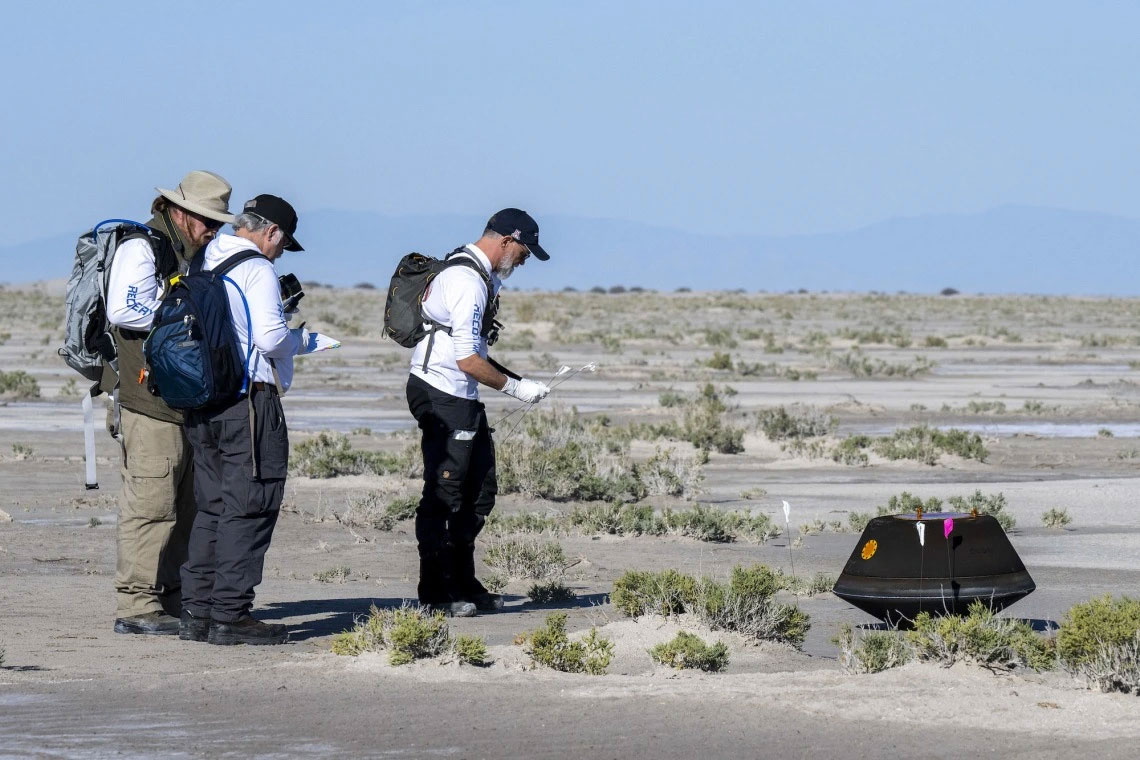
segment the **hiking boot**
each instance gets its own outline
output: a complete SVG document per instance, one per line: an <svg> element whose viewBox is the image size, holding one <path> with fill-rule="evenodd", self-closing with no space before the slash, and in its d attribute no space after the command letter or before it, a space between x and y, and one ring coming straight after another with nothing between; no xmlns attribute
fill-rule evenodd
<svg viewBox="0 0 1140 760"><path fill-rule="evenodd" d="M129 617L117 618L114 623L114 632L126 634L168 635L179 635L180 620L163 612L152 612Z"/></svg>
<svg viewBox="0 0 1140 760"><path fill-rule="evenodd" d="M464 601L474 604L478 611L483 612L493 612L503 609L504 605L504 599L502 595L492 593L484 591L484 592L471 595L465 597Z"/></svg>
<svg viewBox="0 0 1140 760"><path fill-rule="evenodd" d="M212 620L208 617L196 616L189 611L184 609L181 614L181 618L179 628L179 639L189 641L203 642L207 641Z"/></svg>
<svg viewBox="0 0 1140 760"><path fill-rule="evenodd" d="M277 645L286 643L288 636L288 629L283 624L267 624L248 615L232 622L213 621L209 627L207 640L209 644L222 645L235 645L239 644L260 645Z"/></svg>
<svg viewBox="0 0 1140 760"><path fill-rule="evenodd" d="M422 603L422 606L428 611L432 613L439 611L444 613L447 617L474 617L477 613L477 608L474 603L466 601L454 601L450 602L428 603Z"/></svg>

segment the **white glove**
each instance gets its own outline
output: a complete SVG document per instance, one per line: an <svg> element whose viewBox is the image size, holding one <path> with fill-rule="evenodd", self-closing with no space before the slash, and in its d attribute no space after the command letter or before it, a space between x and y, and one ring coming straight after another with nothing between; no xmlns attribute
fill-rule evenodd
<svg viewBox="0 0 1140 760"><path fill-rule="evenodd" d="M316 333L311 333L303 326L295 328L291 328L290 331L297 339L300 347L297 353L300 354L311 352L315 346L315 341ZM312 341L312 346L309 345Z"/></svg>
<svg viewBox="0 0 1140 760"><path fill-rule="evenodd" d="M501 391L521 401L528 403L535 403L546 397L550 393L551 389L543 383L523 378L519 380L509 378Z"/></svg>

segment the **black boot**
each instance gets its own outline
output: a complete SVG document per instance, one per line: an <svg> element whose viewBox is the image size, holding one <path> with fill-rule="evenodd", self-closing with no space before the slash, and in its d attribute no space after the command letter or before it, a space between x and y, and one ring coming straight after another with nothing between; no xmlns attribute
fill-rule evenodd
<svg viewBox="0 0 1140 760"><path fill-rule="evenodd" d="M261 645L273 645L284 644L288 638L288 629L282 624L268 624L247 615L234 622L213 621L209 627L207 643L218 645L234 645L238 644Z"/></svg>
<svg viewBox="0 0 1140 760"><path fill-rule="evenodd" d="M114 628L115 633L134 634L163 635L178 635L180 627L179 619L163 612L153 612L140 615L115 619Z"/></svg>
<svg viewBox="0 0 1140 760"><path fill-rule="evenodd" d="M452 564L452 554L448 546L436 550L420 551L420 578L418 586L418 597L421 604L433 611L441 611L450 616L459 617L470 617L476 615L476 607L473 603L463 600L457 595L454 583Z"/></svg>
<svg viewBox="0 0 1140 760"><path fill-rule="evenodd" d="M491 593L480 583L475 574L474 554L475 548L473 543L469 545L452 545L452 564L453 582L461 599L474 604L479 611L489 612L503 609L504 601L501 595Z"/></svg>
<svg viewBox="0 0 1140 760"><path fill-rule="evenodd" d="M192 614L188 609L182 609L179 631L179 639L189 641L204 642L208 640L209 630L212 622L209 616L199 616Z"/></svg>

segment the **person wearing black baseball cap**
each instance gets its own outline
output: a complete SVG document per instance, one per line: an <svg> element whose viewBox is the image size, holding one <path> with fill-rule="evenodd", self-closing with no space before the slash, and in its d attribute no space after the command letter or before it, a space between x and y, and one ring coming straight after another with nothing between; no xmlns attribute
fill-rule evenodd
<svg viewBox="0 0 1140 760"><path fill-rule="evenodd" d="M539 260L546 261L550 258L546 251L539 245L539 227L533 218L525 211L515 208L508 208L500 211L491 217L487 224L484 235L488 232L492 232L498 235L510 238L520 243Z"/></svg>
<svg viewBox="0 0 1140 760"><path fill-rule="evenodd" d="M298 217L293 207L283 199L277 196L262 193L244 204L242 215L253 215L278 227L283 232L283 251L300 252L305 249L299 244L294 236L296 232L298 221ZM235 230L243 228L235 222Z"/></svg>
<svg viewBox="0 0 1140 760"><path fill-rule="evenodd" d="M487 351L497 332L498 295L502 282L531 255L544 262L550 257L539 244L539 226L529 214L517 208L506 208L491 217L478 241L456 249L447 258L449 265L434 278L422 300L421 316L434 327L415 347L406 391L409 407L422 432L425 487L416 515L416 534L420 559L419 602L459 617L502 608L502 597L491 593L475 578L474 543L496 501L495 451L484 406L479 399L479 385L485 385L527 403L537 403L551 391L545 383L520 377L492 360Z"/></svg>
<svg viewBox="0 0 1140 760"><path fill-rule="evenodd" d="M310 337L303 327L290 329L286 323L275 262L285 251L303 251L295 237L298 218L293 206L278 196L260 195L247 202L233 222L234 233L215 236L196 263L204 271L214 271L237 257L242 257L225 274L233 330L242 358L247 358L248 392L226 405L187 412L185 430L194 454L194 487L198 510L190 535L188 558L180 570L183 587L180 639L218 644L282 644L288 638L285 625L264 623L251 615L255 587L261 582L264 559L279 513L287 472L288 434L280 397L293 383L293 356L303 351Z"/></svg>

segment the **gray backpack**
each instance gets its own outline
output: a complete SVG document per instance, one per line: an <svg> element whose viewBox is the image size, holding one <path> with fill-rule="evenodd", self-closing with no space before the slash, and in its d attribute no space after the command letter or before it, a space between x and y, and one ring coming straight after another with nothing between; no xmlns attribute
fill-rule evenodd
<svg viewBox="0 0 1140 760"><path fill-rule="evenodd" d="M117 247L128 238L143 237L148 239L156 255L156 263L161 261L160 252L168 246L160 234L145 225L128 220L111 219L101 222L78 238L73 269L67 285L65 302L66 316L64 344L58 351L68 365L90 381L97 383L101 380L103 364L109 364L117 370L117 351L106 314L106 294L110 269ZM92 388L92 395L98 395L98 388ZM156 277L159 269L168 268L156 265Z"/></svg>
<svg viewBox="0 0 1140 760"><path fill-rule="evenodd" d="M106 295L110 269L117 247L128 238L146 238L156 255L156 279L167 276L177 270L177 261L166 238L146 225L128 220L111 219L101 222L78 238L73 269L67 285L65 302L66 316L64 344L57 352L67 364L93 383L83 399L86 465L86 488L98 488L95 470L94 431L92 398L100 393L100 383L104 364L110 364L117 372L117 351L106 314Z"/></svg>

